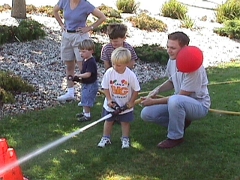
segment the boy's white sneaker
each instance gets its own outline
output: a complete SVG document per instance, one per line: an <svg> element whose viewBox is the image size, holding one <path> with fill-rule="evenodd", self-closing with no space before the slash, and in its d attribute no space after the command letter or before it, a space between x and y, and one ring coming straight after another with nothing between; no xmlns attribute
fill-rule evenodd
<svg viewBox="0 0 240 180"><path fill-rule="evenodd" d="M122 149L129 148L130 146L129 138L121 138L122 144Z"/></svg>
<svg viewBox="0 0 240 180"><path fill-rule="evenodd" d="M58 97L57 100L60 101L67 101L74 100L75 99L74 95L70 95L69 93L65 93L65 94Z"/></svg>
<svg viewBox="0 0 240 180"><path fill-rule="evenodd" d="M110 145L111 143L110 139L106 137L102 137L99 143L98 142L98 147L104 148L106 145Z"/></svg>

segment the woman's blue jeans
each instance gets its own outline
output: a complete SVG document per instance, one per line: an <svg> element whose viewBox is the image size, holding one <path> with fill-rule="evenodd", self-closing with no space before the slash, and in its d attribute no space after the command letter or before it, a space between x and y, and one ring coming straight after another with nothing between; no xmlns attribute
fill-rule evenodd
<svg viewBox="0 0 240 180"><path fill-rule="evenodd" d="M184 133L185 119L193 121L193 120L197 120L202 118L206 116L208 112L209 109L203 106L200 102L193 98L187 96L181 95L171 95L173 96L169 97L168 104L163 104L148 106L144 107L141 112L141 118L145 121L155 123L161 125L165 127L168 127L168 133L167 137L171 139L179 139L183 137Z"/></svg>

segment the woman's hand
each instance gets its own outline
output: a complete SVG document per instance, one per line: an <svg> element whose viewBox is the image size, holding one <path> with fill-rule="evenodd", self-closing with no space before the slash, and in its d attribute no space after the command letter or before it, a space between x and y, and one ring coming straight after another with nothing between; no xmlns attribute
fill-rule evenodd
<svg viewBox="0 0 240 180"><path fill-rule="evenodd" d="M87 33L93 29L90 27L80 27L76 30L79 32L82 34L83 34Z"/></svg>

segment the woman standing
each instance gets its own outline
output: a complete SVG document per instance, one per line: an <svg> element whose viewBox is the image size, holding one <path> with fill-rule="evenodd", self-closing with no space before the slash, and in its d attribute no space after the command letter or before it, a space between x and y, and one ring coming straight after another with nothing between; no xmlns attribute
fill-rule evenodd
<svg viewBox="0 0 240 180"><path fill-rule="evenodd" d="M66 66L66 74L67 78L70 75L74 76L75 72L75 64L76 62L81 72L83 59L81 56L78 47L79 43L85 39L89 39L89 32L98 27L102 23L104 22L106 18L104 14L98 9L86 0L60 0L53 9L53 13L63 32L62 34L61 47L61 59L65 62ZM67 83L68 90L65 94L58 97L57 100L59 101L74 100L74 83L68 80ZM87 27L87 19L90 14L98 18L94 23ZM63 10L63 15L64 23L62 20L59 13L60 10Z"/></svg>

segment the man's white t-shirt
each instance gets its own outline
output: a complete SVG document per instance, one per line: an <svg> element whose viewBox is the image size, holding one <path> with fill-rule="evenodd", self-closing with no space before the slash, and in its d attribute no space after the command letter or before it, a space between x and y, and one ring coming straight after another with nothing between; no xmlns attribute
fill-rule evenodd
<svg viewBox="0 0 240 180"><path fill-rule="evenodd" d="M189 92L193 92L190 97L191 97L202 103L206 108L209 108L211 103L207 85L208 85L208 80L206 72L204 67L200 65L200 68L193 72L189 73L183 73L178 71L177 68L176 64L176 60L169 60L167 64L167 68L166 71L167 75L169 78L169 80L173 82L174 88L174 94L179 94L181 90L187 91Z"/></svg>

